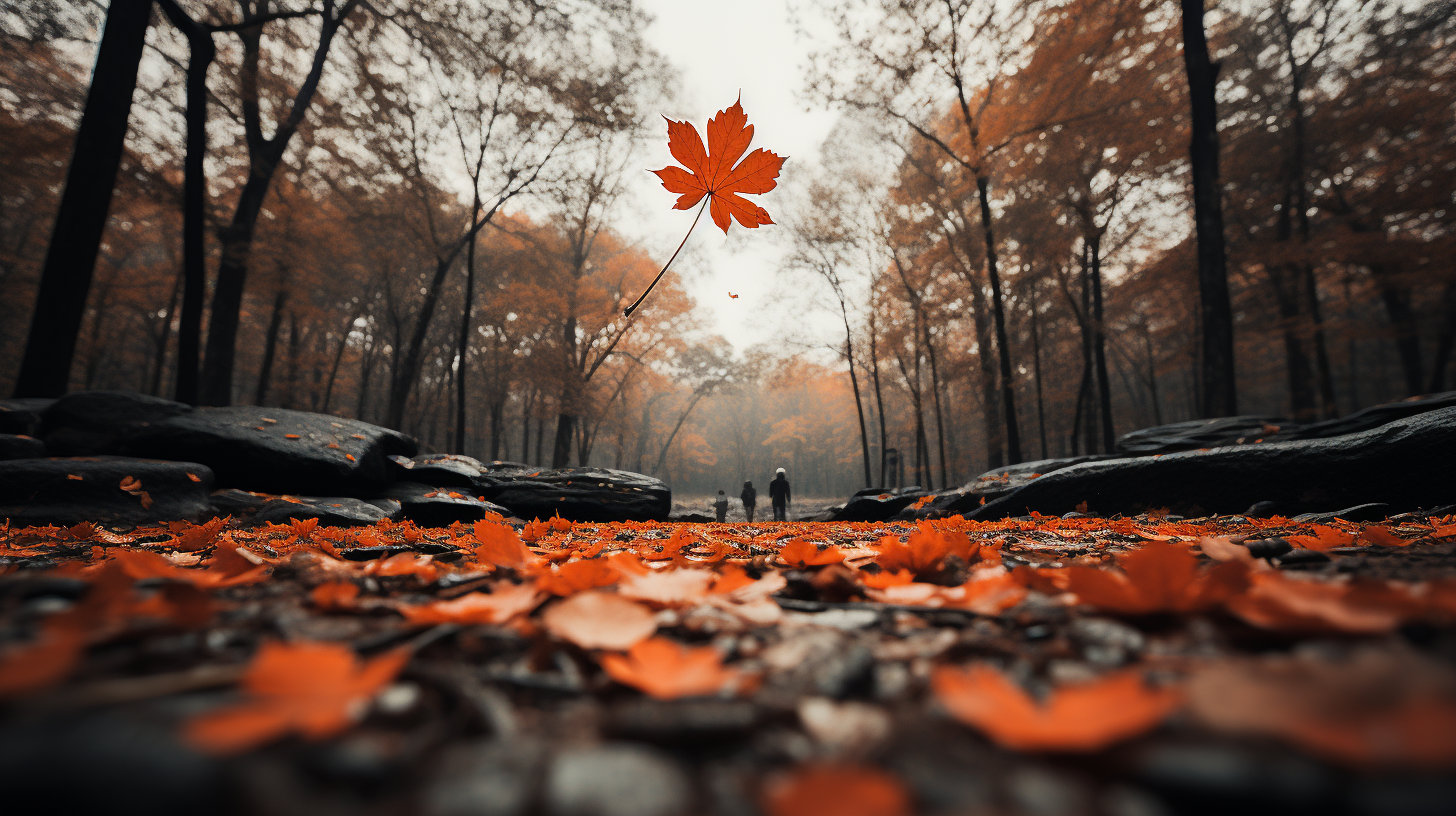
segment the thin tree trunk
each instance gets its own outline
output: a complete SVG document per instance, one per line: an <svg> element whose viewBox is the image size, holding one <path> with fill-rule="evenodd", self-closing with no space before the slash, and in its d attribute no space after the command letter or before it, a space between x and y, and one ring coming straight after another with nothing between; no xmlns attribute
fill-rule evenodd
<svg viewBox="0 0 1456 816"><path fill-rule="evenodd" d="M865 488L873 485L870 461L869 445L862 401L856 372L852 339L852 333L844 305L841 300L841 309L846 333L845 354L848 365L852 388L855 398L862 449Z"/></svg>
<svg viewBox="0 0 1456 816"><path fill-rule="evenodd" d="M1443 290L1442 303L1443 318L1438 337L1433 368L1427 392L1434 393L1445 390L1445 373L1452 354L1453 346L1456 342L1456 282L1448 282Z"/></svg>
<svg viewBox="0 0 1456 816"><path fill-rule="evenodd" d="M881 381L878 364L878 350L876 324L872 317L870 327L871 370L876 402L876 411L878 415L880 456L879 481L880 486L886 486L887 442L886 420L885 416Z"/></svg>
<svg viewBox="0 0 1456 816"><path fill-rule="evenodd" d="M1104 453L1113 453L1115 438L1111 407L1111 397L1106 355L1106 334L1103 308L1102 285L1100 266L1100 233L1095 233L1090 239L1090 272L1092 287L1092 309L1093 349L1099 395L1099 409Z"/></svg>
<svg viewBox="0 0 1456 816"><path fill-rule="evenodd" d="M211 32L188 16L174 0L160 0L159 4L175 27L185 35L189 44L189 60L186 73L186 138L183 191L183 265L185 281L178 335L177 374L173 399L190 404L198 403L202 316L206 289L205 248L205 185L204 164L207 147L207 72L215 58L216 48Z"/></svg>
<svg viewBox="0 0 1456 816"><path fill-rule="evenodd" d="M175 279L162 322L154 356L148 392L151 396L159 396L161 392L161 383L165 367L166 351L172 332L172 325L185 274L185 268L180 268Z"/></svg>
<svg viewBox="0 0 1456 816"><path fill-rule="evenodd" d="M1322 417L1327 419L1339 416L1334 389L1334 379L1328 352L1319 298L1317 279L1312 264L1302 264L1301 272L1304 280L1307 301L1314 332L1313 337L1315 351L1317 380L1320 398L1320 410Z"/></svg>
<svg viewBox="0 0 1456 816"><path fill-rule="evenodd" d="M268 393L272 371L275 359L278 336L280 332L284 308L288 298L288 290L281 286L275 296L265 340L262 360L254 398L254 405L264 405Z"/></svg>
<svg viewBox="0 0 1456 816"><path fill-rule="evenodd" d="M1394 342L1404 378L1406 396L1413 396L1421 394L1423 382L1420 343L1410 289L1395 282L1396 271L1381 265L1372 265L1371 270L1379 285L1381 298L1394 334Z"/></svg>
<svg viewBox="0 0 1456 816"><path fill-rule="evenodd" d="M374 363L375 351L373 339L371 338L366 341L366 347L361 351L360 360L360 368L359 387L354 417L361 421L366 421L365 410Z"/></svg>
<svg viewBox="0 0 1456 816"><path fill-rule="evenodd" d="M1039 440L1040 444L1040 455L1043 460L1048 458L1048 446L1046 430L1043 379L1041 364L1038 308L1036 293L1035 281L1033 281L1030 299L1030 324L1033 349L1034 376L1036 392Z"/></svg>
<svg viewBox="0 0 1456 816"><path fill-rule="evenodd" d="M942 489L948 489L950 485L948 478L946 443L941 402L937 360L927 321L922 326L927 353L931 369L931 380L933 403L935 409L941 482Z"/></svg>
<svg viewBox="0 0 1456 816"><path fill-rule="evenodd" d="M1215 93L1219 65L1211 63L1204 27L1204 0L1180 0L1182 13L1183 55L1189 84L1192 134L1190 148L1199 281L1200 285L1202 413L1204 417L1232 416L1237 413L1234 349L1233 317L1228 288L1219 167L1218 123Z"/></svg>
<svg viewBox="0 0 1456 816"><path fill-rule="evenodd" d="M1000 372L1000 386L1006 430L1007 458L1009 465L1022 462L1017 414L1015 405L1013 372L1008 339L1005 324L1004 309L997 254L994 241L991 210L989 202L989 177L979 173L976 178L984 238L989 280L992 292L992 303Z"/></svg>
<svg viewBox="0 0 1456 816"><path fill-rule="evenodd" d="M466 285L460 334L458 348L458 367L456 375L455 451L460 454L465 454L464 445L467 407L466 384L466 363L472 315L477 233L472 232L470 236L467 249L466 268ZM476 191L473 197L471 222L473 225L478 217L481 204L478 191L478 184L472 184Z"/></svg>
<svg viewBox="0 0 1456 816"><path fill-rule="evenodd" d="M331 363L319 410L324 413L328 413L330 400L342 359L347 347L347 341L356 317L351 316L341 333L338 345Z"/></svg>
<svg viewBox="0 0 1456 816"><path fill-rule="evenodd" d="M66 392L77 343L124 148L131 106L151 8L151 0L112 0L109 6L86 99L41 275L27 341L15 383L15 397L58 397Z"/></svg>
<svg viewBox="0 0 1456 816"><path fill-rule="evenodd" d="M1147 375L1152 403L1155 425L1163 425L1163 420L1157 386L1157 376L1155 368L1155 361L1150 328L1145 323L1143 335L1147 367Z"/></svg>

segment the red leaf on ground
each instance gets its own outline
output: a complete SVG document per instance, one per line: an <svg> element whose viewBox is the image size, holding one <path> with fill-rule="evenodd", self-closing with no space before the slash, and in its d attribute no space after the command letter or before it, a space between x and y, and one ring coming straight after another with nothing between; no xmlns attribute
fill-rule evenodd
<svg viewBox="0 0 1456 816"><path fill-rule="evenodd" d="M654 637L633 645L625 656L613 654L602 655L600 662L603 668L614 680L638 689L658 699L675 699L681 697L714 694L739 677L738 671L723 667L720 653L711 647L686 647L666 638Z"/></svg>
<svg viewBox="0 0 1456 816"><path fill-rule="evenodd" d="M973 666L964 669L942 666L933 672L931 684L937 700L958 720L976 728L1004 747L1028 751L1095 751L1153 729L1180 704L1181 696L1176 690L1147 688L1139 674L1131 671L1115 673L1086 684L1057 688L1042 705L1037 703L1027 693L989 666Z"/></svg>
<svg viewBox="0 0 1456 816"><path fill-rule="evenodd" d="M455 599L435 602L417 606L401 605L397 608L411 624L432 625L443 623L452 623L470 625L498 624L517 616L531 612L540 603L542 596L531 583L518 585L504 581L495 584L491 593L470 593Z"/></svg>
<svg viewBox="0 0 1456 816"><path fill-rule="evenodd" d="M627 649L650 636L656 631L657 625L652 611L646 607L615 594L596 590L587 590L549 606L541 615L542 624L553 636L586 649Z"/></svg>
<svg viewBox="0 0 1456 816"><path fill-rule="evenodd" d="M1076 594L1080 602L1111 612L1136 615L1163 612L1191 612L1213 608L1247 587L1249 567L1238 561L1223 562L1201 571L1197 559L1184 545L1149 540L1138 549L1118 557L1119 571L1081 566L1066 567L1066 590Z"/></svg>
<svg viewBox="0 0 1456 816"><path fill-rule="evenodd" d="M583 590L613 585L618 579L618 572L603 559L589 559L567 563L542 574L537 579L538 588L556 595L564 597Z"/></svg>
<svg viewBox="0 0 1456 816"><path fill-rule="evenodd" d="M483 564L520 571L524 571L541 563L540 557L530 552L515 531L507 524L484 521L474 523L473 531L477 546L474 552L476 560Z"/></svg>
<svg viewBox="0 0 1456 816"><path fill-rule="evenodd" d="M185 740L206 753L229 754L245 751L288 734L297 734L309 740L321 740L338 734L361 717L369 700L394 679L411 657L408 650L398 649L361 663L352 650L333 643L306 643L288 644L266 643L257 651L240 684L249 699L190 719L184 729Z"/></svg>
<svg viewBox="0 0 1456 816"><path fill-rule="evenodd" d="M1355 542L1355 536L1331 526L1317 524L1312 526L1314 535L1288 535L1283 537L1287 542L1294 546L1317 551L1324 551L1337 547L1352 546Z"/></svg>
<svg viewBox="0 0 1456 816"><path fill-rule="evenodd" d="M782 561L792 567L819 566L842 562L845 557L837 546L831 545L822 551L813 543L802 538L794 538L780 551L779 556Z"/></svg>

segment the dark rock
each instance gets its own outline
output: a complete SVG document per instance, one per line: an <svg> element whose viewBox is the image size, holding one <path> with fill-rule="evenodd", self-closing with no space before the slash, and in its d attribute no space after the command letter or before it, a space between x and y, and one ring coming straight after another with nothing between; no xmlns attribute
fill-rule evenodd
<svg viewBox="0 0 1456 816"><path fill-rule="evenodd" d="M324 493L359 496L378 492L390 483L390 464L386 457L392 454L413 455L418 443L398 432L358 421L305 412L250 406L199 408L154 424L131 437L123 448L132 455L201 461L214 469L222 486L278 493Z"/></svg>
<svg viewBox="0 0 1456 816"><path fill-rule="evenodd" d="M934 492L931 500L917 508L911 503L892 517L897 520L910 520L940 518L971 512L985 503L1010 493L1047 473L1086 462L1117 458L1103 453L1083 456L1038 460L1008 466L986 472L962 487Z"/></svg>
<svg viewBox="0 0 1456 816"><path fill-rule="evenodd" d="M1260 501L1254 503L1241 514L1250 518L1270 518L1277 514L1278 510L1278 503L1269 501Z"/></svg>
<svg viewBox="0 0 1456 816"><path fill-rule="evenodd" d="M1408 398L1401 401L1371 406L1341 418L1309 424L1283 431L1275 436L1279 439L1303 439L1326 438L1369 430L1396 420L1443 408L1456 407L1456 390Z"/></svg>
<svg viewBox="0 0 1456 816"><path fill-rule="evenodd" d="M1354 522L1371 522L1382 521L1388 518L1390 507L1387 503L1373 502L1358 505L1340 510L1322 513L1305 513L1295 516L1292 520L1298 522L1314 522L1321 523L1339 519Z"/></svg>
<svg viewBox="0 0 1456 816"><path fill-rule="evenodd" d="M889 489L870 488L858 491L833 517L833 521L882 521L892 518L903 509L929 493L917 487Z"/></svg>
<svg viewBox="0 0 1456 816"><path fill-rule="evenodd" d="M138 524L164 520L197 520L209 513L208 492L214 479L211 469L196 463L109 457L24 459L0 462L0 518L9 518L14 526L73 525L83 521ZM130 493L119 486L127 476L138 481L137 489Z"/></svg>
<svg viewBox="0 0 1456 816"><path fill-rule="evenodd" d="M218 516L230 516L237 519L244 519L252 516L268 502L281 498L278 494L260 493L230 488L214 491L210 497L210 502Z"/></svg>
<svg viewBox="0 0 1456 816"><path fill-rule="evenodd" d="M7 400L0 400L0 433L19 435L38 436L40 432L42 415L56 400L45 398L18 398Z"/></svg>
<svg viewBox="0 0 1456 816"><path fill-rule="evenodd" d="M1275 501L1287 512L1315 511L1373 501L1388 502L1393 510L1449 503L1452 493L1447 464L1456 453L1456 408L1446 408L1399 420L1369 431L1329 439L1255 444L1169 454L1156 458L1146 457L1089 462L1053 472L967 515L981 520L1024 514L1030 510L1057 515L1074 510L1082 502L1100 514L1135 513L1145 508L1185 506L1192 501L1204 512L1238 513L1258 501Z"/></svg>
<svg viewBox="0 0 1456 816"><path fill-rule="evenodd" d="M1116 443L1116 450L1122 454L1147 455L1225 446L1236 444L1241 439L1249 443L1291 430L1294 426L1286 418L1271 416L1237 416L1195 420L1152 427L1131 432L1120 437Z"/></svg>
<svg viewBox="0 0 1456 816"><path fill-rule="evenodd" d="M686 523L711 523L716 521L715 517L708 516L700 513L685 513L674 516L670 516L667 520L671 522Z"/></svg>
<svg viewBox="0 0 1456 816"><path fill-rule="evenodd" d="M1226 813L1231 808L1249 809L1261 813L1318 813L1336 810L1333 799L1338 788L1330 770L1308 759L1283 753L1271 754L1232 746L1158 742L1137 751L1131 759L1133 775L1144 785L1163 798L1175 813Z"/></svg>
<svg viewBox="0 0 1456 816"><path fill-rule="evenodd" d="M494 483L483 479L492 475L524 476L542 470L525 464L499 461L485 463L471 457L457 454L440 454L434 453L411 457L395 455L390 457L395 479L438 487L462 487L477 491Z"/></svg>
<svg viewBox="0 0 1456 816"><path fill-rule="evenodd" d="M410 482L400 482L383 491L382 497L399 503L402 508L402 518L412 521L418 525L433 527L448 526L454 522L471 523L496 515L509 519L513 518L512 512L503 507L462 492L471 488L466 487L458 490Z"/></svg>
<svg viewBox="0 0 1456 816"><path fill-rule="evenodd" d="M483 485L480 495L486 500L505 507L522 519L546 519L556 515L568 520L596 522L615 521L662 521L668 518L671 508L671 491L661 480L635 473L599 468L573 468L558 470L534 471L523 474L505 470L489 471L482 476Z"/></svg>
<svg viewBox="0 0 1456 816"><path fill-rule="evenodd" d="M347 497L309 497L291 496L270 501L257 510L251 521L258 524L268 523L283 524L293 520L318 519L320 524L326 526L368 526L385 519L394 520L401 515L400 503L390 500L367 502Z"/></svg>
<svg viewBox="0 0 1456 816"><path fill-rule="evenodd" d="M1247 540L1243 543L1253 557L1260 558L1276 558L1290 552L1293 548L1285 539L1276 537L1274 538Z"/></svg>
<svg viewBox="0 0 1456 816"><path fill-rule="evenodd" d="M190 412L192 408L186 404L126 391L84 391L67 395L55 401L44 413L41 425L41 434L49 451L56 456L89 456L121 453L126 440L135 434L159 422Z"/></svg>
<svg viewBox="0 0 1456 816"><path fill-rule="evenodd" d="M628 743L608 743L598 746L564 751L556 756L548 773L546 793L547 812L553 816L686 816L691 804L691 784L682 766L669 755L653 749Z"/></svg>
<svg viewBox="0 0 1456 816"><path fill-rule="evenodd" d="M43 458L48 455L45 445L39 440L27 435L0 434L0 460L8 460L32 458Z"/></svg>

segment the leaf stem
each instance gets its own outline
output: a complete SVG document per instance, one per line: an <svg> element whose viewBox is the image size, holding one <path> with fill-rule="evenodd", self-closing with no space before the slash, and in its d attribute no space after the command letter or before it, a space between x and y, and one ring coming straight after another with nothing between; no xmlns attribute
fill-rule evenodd
<svg viewBox="0 0 1456 816"><path fill-rule="evenodd" d="M705 196L694 220L679 246L651 283L639 298L629 306L624 309L624 317L630 317L634 311L638 308L655 287L668 270L678 255L698 223L711 198L711 194Z"/></svg>

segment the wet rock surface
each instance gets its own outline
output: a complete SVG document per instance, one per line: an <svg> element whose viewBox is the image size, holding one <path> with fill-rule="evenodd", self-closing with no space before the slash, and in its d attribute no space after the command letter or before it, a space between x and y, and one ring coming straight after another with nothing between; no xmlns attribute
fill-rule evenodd
<svg viewBox="0 0 1456 816"><path fill-rule="evenodd" d="M48 455L44 443L39 440L27 435L0 434L0 460L6 460L32 458L43 458Z"/></svg>
<svg viewBox="0 0 1456 816"><path fill-rule="evenodd" d="M61 397L48 407L43 414L40 431L51 454L59 456L89 456L121 453L126 442L135 435L160 422L193 411L189 405L127 391L83 391Z"/></svg>
<svg viewBox="0 0 1456 816"><path fill-rule="evenodd" d="M0 433L35 436L40 433L42 415L56 400L41 398L16 398L18 399L0 400Z"/></svg>
<svg viewBox="0 0 1456 816"><path fill-rule="evenodd" d="M18 459L0 462L0 519L9 518L12 525L72 525L87 521L137 524L165 520L195 520L209 514L209 495L214 478L211 469L197 463L133 459L124 457L85 457L71 458Z"/></svg>
<svg viewBox="0 0 1456 816"><path fill-rule="evenodd" d="M321 525L347 527L371 525L383 520L395 520L401 517L402 509L399 502L388 499L361 500L349 497L306 497L290 496L271 500L259 507L252 516L253 523L283 524L293 520L317 519Z"/></svg>
<svg viewBox="0 0 1456 816"><path fill-rule="evenodd" d="M555 515L571 521L658 521L667 519L672 506L670 489L660 480L640 474L601 468L572 468L521 473L501 470L482 475L481 495L486 500L504 507L522 519L548 519Z"/></svg>
<svg viewBox="0 0 1456 816"><path fill-rule="evenodd" d="M418 443L401 433L357 421L285 409L238 406L219 408L200 408L151 425L130 437L122 447L128 455L168 459L188 458L213 468L221 485L249 490L283 493L367 496L385 488L391 481L389 454L413 455Z"/></svg>
<svg viewBox="0 0 1456 816"><path fill-rule="evenodd" d="M1316 512L1377 501L1402 510L1445 505L1452 500L1447 464L1456 453L1456 408L1445 408L1398 420L1368 431L1327 439L1265 443L1182 452L1160 456L1090 462L1056 471L966 514L977 519L1012 517L1031 511L1059 515L1077 510L1080 504L1100 514L1133 513L1146 508L1194 508L1207 513L1237 513L1260 501L1273 501L1283 513Z"/></svg>
<svg viewBox="0 0 1456 816"><path fill-rule="evenodd" d="M509 519L515 518L509 509L461 491L469 491L469 487L454 489L410 482L398 482L382 492L379 497L398 502L402 508L401 517L422 526L448 526L453 523L470 523L494 516L500 516Z"/></svg>

